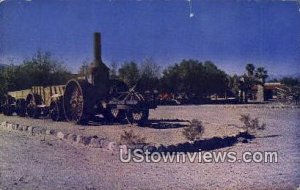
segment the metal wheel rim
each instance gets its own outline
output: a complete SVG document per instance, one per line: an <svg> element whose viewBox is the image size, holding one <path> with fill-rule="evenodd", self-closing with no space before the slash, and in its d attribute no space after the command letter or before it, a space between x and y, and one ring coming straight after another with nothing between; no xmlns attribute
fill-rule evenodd
<svg viewBox="0 0 300 190"><path fill-rule="evenodd" d="M131 115L132 113L132 117L134 121L138 121L142 120L142 119L144 115L143 111L132 111Z"/></svg>
<svg viewBox="0 0 300 190"><path fill-rule="evenodd" d="M86 113L85 106L84 97L85 95L82 88L84 88L85 83L82 84L80 81L72 80L67 83L64 95L63 102L63 106L64 114L67 120L72 122L79 123L85 122L87 115L86 117L85 111Z"/></svg>
<svg viewBox="0 0 300 190"><path fill-rule="evenodd" d="M70 103L71 107L70 105L71 116L72 120L79 120L81 116L83 109L83 96L78 87L76 87L73 91L71 96Z"/></svg>

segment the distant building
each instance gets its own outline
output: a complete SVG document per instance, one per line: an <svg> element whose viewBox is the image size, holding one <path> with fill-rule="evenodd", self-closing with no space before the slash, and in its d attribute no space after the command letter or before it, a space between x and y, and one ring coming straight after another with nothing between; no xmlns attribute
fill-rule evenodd
<svg viewBox="0 0 300 190"><path fill-rule="evenodd" d="M279 83L281 82L268 82L263 85L257 84L259 85L254 85L252 88L251 99L254 100L261 102L277 98L277 89L280 88L284 88L285 86L286 85Z"/></svg>

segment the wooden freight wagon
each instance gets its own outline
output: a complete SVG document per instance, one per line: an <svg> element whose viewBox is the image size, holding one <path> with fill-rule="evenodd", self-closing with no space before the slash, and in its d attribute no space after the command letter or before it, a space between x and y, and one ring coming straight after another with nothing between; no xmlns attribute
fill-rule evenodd
<svg viewBox="0 0 300 190"><path fill-rule="evenodd" d="M31 89L26 89L24 90L15 91L11 92L8 92L8 94L6 98L6 108L4 114L8 115L12 115L15 111L17 114L18 115L23 117L26 115L26 111L25 107L26 105L26 101L25 101L28 95L31 91Z"/></svg>
<svg viewBox="0 0 300 190"><path fill-rule="evenodd" d="M27 115L33 118L37 118L41 116L45 116L50 115L51 118L56 121L63 119L62 98L64 93L65 85L59 85L57 86L50 86L46 87L40 86L34 86L30 89L22 90L18 91L8 92L5 102L3 106L3 113L6 115L12 115L15 111L19 116L23 117Z"/></svg>
<svg viewBox="0 0 300 190"><path fill-rule="evenodd" d="M38 86L33 86L30 93L28 95L26 99L26 111L28 116L33 118L37 118L41 116L46 116L49 114L52 119L56 121L61 120L63 116L62 110L62 97L64 93L65 86L63 85L60 85L56 86L50 86L46 87Z"/></svg>

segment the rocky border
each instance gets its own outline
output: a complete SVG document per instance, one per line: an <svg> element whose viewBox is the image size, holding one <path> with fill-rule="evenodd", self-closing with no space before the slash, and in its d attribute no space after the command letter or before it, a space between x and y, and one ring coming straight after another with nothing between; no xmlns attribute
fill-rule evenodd
<svg viewBox="0 0 300 190"><path fill-rule="evenodd" d="M112 152L115 151L119 151L118 147L124 150L124 152L127 152L127 148L128 149L126 145L122 145L118 146L117 142L109 141L108 139L95 136L85 136L74 134L67 134L60 131L58 131L51 129L47 129L46 127L38 126L29 126L5 121L0 124L0 128L6 129L10 131L17 131L24 132L33 136L36 135L45 135L52 136L59 139L63 140L67 142L84 145L85 146L89 146L95 148L101 148Z"/></svg>
<svg viewBox="0 0 300 190"><path fill-rule="evenodd" d="M119 145L117 142L111 141L105 138L94 136L85 136L74 134L67 134L60 131L56 131L52 129L47 129L46 127L36 126L30 126L12 123L5 121L0 124L0 127L11 131L15 130L16 131L25 132L31 135L45 135L52 136L58 139L68 142L78 144L95 148L102 148L103 150L107 150L113 153L113 152L120 153L121 150L122 153L127 155L131 151L138 149L143 150L145 154L146 151L150 153L157 152L159 153L164 152L193 152L201 150L211 150L231 146L237 143L247 143L256 137L244 131L241 131L237 134L226 137L214 137L210 139L205 139L192 142L178 143L180 144L166 146L164 145L154 146L150 144L142 143L144 144L126 145Z"/></svg>

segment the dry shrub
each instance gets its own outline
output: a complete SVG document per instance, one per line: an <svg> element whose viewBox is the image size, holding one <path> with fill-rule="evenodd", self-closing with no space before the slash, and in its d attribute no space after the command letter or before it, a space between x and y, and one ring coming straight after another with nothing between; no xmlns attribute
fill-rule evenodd
<svg viewBox="0 0 300 190"><path fill-rule="evenodd" d="M195 119L194 118L191 122L191 124L185 128L184 128L183 132L182 132L186 139L189 139L187 140L192 141L199 140L202 136L204 132L204 125L203 127L202 122Z"/></svg>
<svg viewBox="0 0 300 190"><path fill-rule="evenodd" d="M266 124L264 123L260 125L259 120L260 119L256 118L252 119L249 114L242 114L240 118L240 120L243 124L242 128L246 130L247 132L252 133L256 133L258 129L259 130L264 130L266 128Z"/></svg>
<svg viewBox="0 0 300 190"><path fill-rule="evenodd" d="M123 135L122 133L120 139L120 144L128 145L132 145L145 144L146 138L143 138L135 134L134 134L133 130L129 130L131 131L124 131Z"/></svg>

